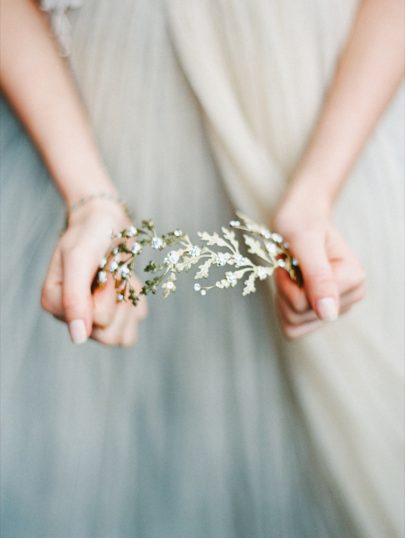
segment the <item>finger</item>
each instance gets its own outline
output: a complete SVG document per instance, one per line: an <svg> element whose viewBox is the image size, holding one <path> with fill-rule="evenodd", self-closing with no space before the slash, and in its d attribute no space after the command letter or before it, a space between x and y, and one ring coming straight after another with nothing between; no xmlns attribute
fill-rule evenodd
<svg viewBox="0 0 405 538"><path fill-rule="evenodd" d="M291 248L295 256L299 261L304 280L304 289L310 304L320 320L328 321L332 321L337 318L339 310L339 295L336 280L327 256L325 241L323 234L315 232L308 232L303 239L298 240L295 245L291 240Z"/></svg>
<svg viewBox="0 0 405 538"><path fill-rule="evenodd" d="M128 320L128 315L134 315L124 304L118 304L112 322L106 328L94 327L91 333L91 338L103 344L113 346L124 345L124 335Z"/></svg>
<svg viewBox="0 0 405 538"><path fill-rule="evenodd" d="M325 325L325 323L318 319L317 320L300 325L296 326L288 324L289 323L282 324L282 329L285 336L290 340L295 340L313 332L319 329Z"/></svg>
<svg viewBox="0 0 405 538"><path fill-rule="evenodd" d="M365 272L356 258L349 253L337 261L332 261L332 266L338 286L340 296L355 289L359 286L364 286L365 278Z"/></svg>
<svg viewBox="0 0 405 538"><path fill-rule="evenodd" d="M360 285L355 288L345 293L341 298L341 306L340 313L346 312L348 308L350 308L355 304L363 300L365 296L365 287L362 285Z"/></svg>
<svg viewBox="0 0 405 538"><path fill-rule="evenodd" d="M294 325L299 325L314 321L318 319L316 313L311 309L303 313L299 313L294 309L290 305L287 301L281 294L277 294L275 299L276 303L276 307L282 316L283 321L289 324Z"/></svg>
<svg viewBox="0 0 405 538"><path fill-rule="evenodd" d="M304 325L319 318L316 315L312 310L302 313L298 313L293 309L287 301L281 294L277 293L275 298L276 306L283 323L294 326ZM340 307L339 316L349 311L355 303L359 302L364 298L365 294L364 286L360 285L345 293L341 296L340 303Z"/></svg>
<svg viewBox="0 0 405 538"><path fill-rule="evenodd" d="M65 318L68 323L69 330L72 341L77 344L85 342L90 334L93 321L93 316L92 312L93 304L91 292L91 286L99 260L93 256L90 249L86 249L82 247L81 249L75 248L62 253L63 275L62 301L63 305Z"/></svg>
<svg viewBox="0 0 405 538"><path fill-rule="evenodd" d="M41 304L44 309L56 317L63 317L64 312L62 302L62 281L63 275L61 253L58 247L54 252L50 261L47 272L41 292Z"/></svg>
<svg viewBox="0 0 405 538"><path fill-rule="evenodd" d="M292 310L293 310L297 313L304 313L310 310L311 308L303 289L298 287L296 283L292 281L290 277L286 271L280 268L275 271L275 282L278 292L287 302Z"/></svg>
<svg viewBox="0 0 405 538"><path fill-rule="evenodd" d="M364 284L365 278L365 272L355 256L345 247L346 254L343 259L341 258L333 260L331 264L334 275L338 288L339 295L341 296L345 293L355 289L359 285ZM280 268L275 271L275 283L279 294L283 296L285 300L289 303L291 309L298 313L303 313L309 310L310 306L307 300L304 290L298 287L285 270Z"/></svg>
<svg viewBox="0 0 405 538"><path fill-rule="evenodd" d="M145 296L141 296L138 304L136 308L137 310L138 318L140 321L145 320L148 314L148 304Z"/></svg>
<svg viewBox="0 0 405 538"><path fill-rule="evenodd" d="M105 327L111 323L114 317L115 311L117 307L115 286L113 276L108 272L107 282L104 287L97 287L93 292L93 326L97 326L102 328Z"/></svg>
<svg viewBox="0 0 405 538"><path fill-rule="evenodd" d="M139 323L140 319L138 314L134 311L131 311L128 316L122 339L122 345L128 347L134 345L138 341L139 331Z"/></svg>

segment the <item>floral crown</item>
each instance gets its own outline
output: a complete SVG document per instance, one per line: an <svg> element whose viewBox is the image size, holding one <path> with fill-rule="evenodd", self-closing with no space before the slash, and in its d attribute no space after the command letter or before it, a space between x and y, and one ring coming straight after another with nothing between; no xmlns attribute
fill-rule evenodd
<svg viewBox="0 0 405 538"><path fill-rule="evenodd" d="M278 233L272 232L264 226L256 223L241 213L237 212L238 220L231 220L228 227L222 227L222 235L217 233L197 232L202 244L198 245L190 240L189 236L178 229L163 235L158 235L153 220L142 220L140 226L131 226L116 233L111 233L114 244L101 261L94 285L102 287L108 281L108 272L114 277L117 302L130 301L136 306L141 295L155 294L160 287L165 298L175 291L178 274L196 267L194 290L204 296L212 287L220 289L234 287L242 280L243 284L242 296L256 291L255 280L264 280L272 275L276 268L280 268L288 272L291 278L299 286L303 285L302 275L297 261L288 250L288 245ZM143 270L152 276L144 282L141 292L136 291L131 282L131 276L135 270L136 259L148 246L157 251L169 250L161 262L150 261ZM254 260L240 252L240 246L235 234L236 229L241 232L248 253L253 254ZM224 273L212 283L204 284L213 276L209 272L215 268L224 268Z"/></svg>

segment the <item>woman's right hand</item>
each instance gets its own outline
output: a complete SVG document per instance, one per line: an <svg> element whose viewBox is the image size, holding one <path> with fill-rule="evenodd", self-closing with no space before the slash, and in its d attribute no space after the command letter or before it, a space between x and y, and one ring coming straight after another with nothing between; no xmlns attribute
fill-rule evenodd
<svg viewBox="0 0 405 538"><path fill-rule="evenodd" d="M105 287L92 292L91 287L101 260L111 243L111 230L118 231L129 226L131 222L121 207L108 200L100 200L94 199L78 209L69 216L68 227L59 240L54 251L42 289L41 302L43 308L57 318L67 323L72 341L77 344L85 341L90 337L106 345L129 346L136 342L138 334L138 323L147 316L147 299L142 295L136 308L130 303L116 303L113 277L108 274L108 281ZM136 277L132 277L134 287L138 292L142 286Z"/></svg>

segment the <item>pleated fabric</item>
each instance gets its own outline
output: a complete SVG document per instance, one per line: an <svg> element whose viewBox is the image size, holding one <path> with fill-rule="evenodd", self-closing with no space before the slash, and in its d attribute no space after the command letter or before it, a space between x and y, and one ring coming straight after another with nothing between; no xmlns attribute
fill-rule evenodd
<svg viewBox="0 0 405 538"><path fill-rule="evenodd" d="M215 292L201 298L192 292L192 275L185 276L175 295L166 301L152 296L149 317L142 325L140 343L132 350L103 348L92 342L78 348L70 344L65 327L41 311L38 298L48 262L64 218L63 206L35 150L7 105L1 101L2 249L2 449L1 454L2 534L12 537L178 538L400 536L400 412L400 225L399 103L394 104L377 131L340 199L337 216L340 227L366 266L369 277L369 299L333 325L297 344L285 344L278 328L267 287L245 299L235 290ZM126 0L87 0L80 9L71 13L71 66L105 161L119 189L139 217L153 217L159 229L216 230L229 219L235 206L262 220L270 215L302 150L322 100L322 95L353 14L353 2L278 2Z"/></svg>
<svg viewBox="0 0 405 538"><path fill-rule="evenodd" d="M404 295L404 109L404 91L401 87L348 180L336 209L336 222L343 235L360 258L367 272L367 299L336 323L296 344L281 343L302 410L323 457L327 462L349 506L366 536L400 536L404 535ZM205 127L223 179L235 205L268 223L298 162L315 122L338 57L350 29L357 3L351 0L325 2L313 0L298 3L293 1L188 1L174 0L171 4L172 35L183 67L204 112Z"/></svg>

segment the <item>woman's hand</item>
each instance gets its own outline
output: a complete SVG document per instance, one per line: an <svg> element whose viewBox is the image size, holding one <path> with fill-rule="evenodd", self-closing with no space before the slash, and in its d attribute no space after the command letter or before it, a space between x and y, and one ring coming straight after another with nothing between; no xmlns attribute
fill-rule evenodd
<svg viewBox="0 0 405 538"><path fill-rule="evenodd" d="M319 210L309 201L306 205L301 198L301 204L288 202L280 208L272 224L273 229L282 234L294 256L299 260L304 279L304 287L300 288L291 280L285 271L278 269L276 273L276 303L283 332L288 338L296 339L320 328L325 322L335 320L339 314L343 314L364 297L364 287L365 273L359 262L330 220L327 210Z"/></svg>
<svg viewBox="0 0 405 538"><path fill-rule="evenodd" d="M102 289L96 289L92 294L91 287L101 260L111 243L111 230L117 231L129 226L130 221L121 207L105 200L93 200L70 215L68 227L58 242L50 263L42 290L41 303L44 309L68 324L70 335L74 343L82 343L90 337L104 344L130 346L137 341L138 322L147 316L146 298L142 296L136 308L130 303L116 303L113 278L109 274L107 285ZM141 287L139 281L133 276L134 287L138 292Z"/></svg>

